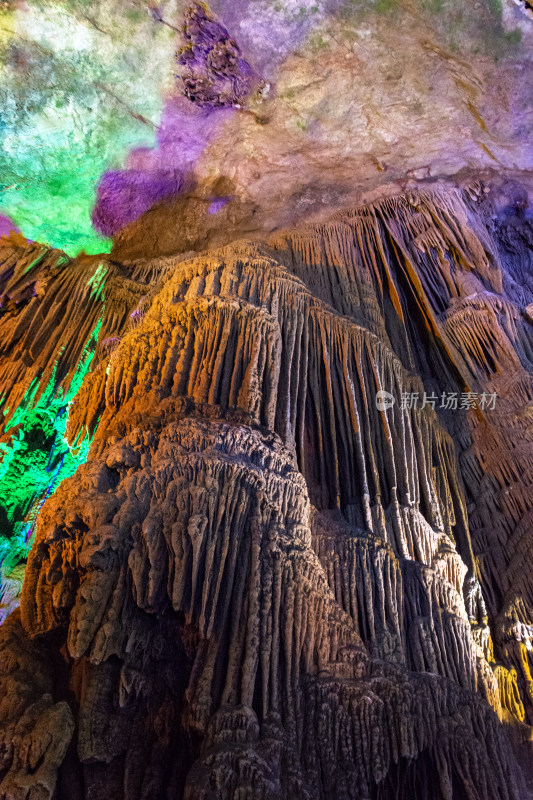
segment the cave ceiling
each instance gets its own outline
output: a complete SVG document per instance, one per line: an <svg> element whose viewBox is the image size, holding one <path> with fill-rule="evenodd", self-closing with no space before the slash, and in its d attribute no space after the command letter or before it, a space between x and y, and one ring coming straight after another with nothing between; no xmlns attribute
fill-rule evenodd
<svg viewBox="0 0 533 800"><path fill-rule="evenodd" d="M216 241L235 233L263 231L323 216L361 200L403 190L418 182L464 178L482 172L529 172L531 168L532 84L530 77L533 35L533 21L523 0L344 0L214 0L209 9L171 0L159 3L106 0L7 0L0 7L0 122L2 131L0 212L4 231L14 226L29 238L63 249L70 255L110 251L118 234L120 248L139 251L137 220L152 208L183 217L183 241L166 241L159 246L171 251L188 248L200 238ZM159 225L155 210L144 233L145 241Z"/></svg>
<svg viewBox="0 0 533 800"><path fill-rule="evenodd" d="M140 2L136 0L3 0L0 17L0 800L492 800L532 800L533 791L533 11L530 0L241 0Z"/></svg>

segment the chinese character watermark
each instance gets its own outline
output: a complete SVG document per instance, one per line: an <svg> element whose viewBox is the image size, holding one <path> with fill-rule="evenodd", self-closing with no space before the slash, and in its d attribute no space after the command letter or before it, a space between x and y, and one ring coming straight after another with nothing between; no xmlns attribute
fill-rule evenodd
<svg viewBox="0 0 533 800"><path fill-rule="evenodd" d="M439 396L435 393L403 392L400 399L400 410L424 409L429 406L434 409L439 409L453 411L460 410L479 409L483 411L495 410L497 397L497 393L489 394L485 392L480 393L470 392L442 392ZM381 390L376 393L376 406L381 412L394 406L396 400L394 396L388 392Z"/></svg>

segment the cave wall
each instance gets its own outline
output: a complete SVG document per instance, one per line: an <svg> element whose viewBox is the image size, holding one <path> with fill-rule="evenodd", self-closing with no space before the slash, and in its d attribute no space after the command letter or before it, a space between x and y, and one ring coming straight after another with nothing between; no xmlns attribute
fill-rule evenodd
<svg viewBox="0 0 533 800"><path fill-rule="evenodd" d="M495 215L496 189L474 183L464 190L440 187L406 194L335 215L329 222L277 233L265 241L241 240L207 252L139 260L69 259L16 237L3 241L0 378L4 389L5 539L23 551L11 494L25 490L22 516L31 523L49 488L42 474L29 491L25 471L7 456L21 436L35 454L51 452L46 429L35 430L33 409L62 400L70 470L39 510L20 603L0 628L1 735L0 797L19 798L318 798L522 799L527 796L527 742L532 721L530 544L531 492L531 227L518 189L504 213ZM440 409L442 393L497 393L495 408ZM386 390L396 401L389 409L377 409L375 393ZM417 408L401 408L401 397L419 393ZM424 392L437 400L422 407Z"/></svg>

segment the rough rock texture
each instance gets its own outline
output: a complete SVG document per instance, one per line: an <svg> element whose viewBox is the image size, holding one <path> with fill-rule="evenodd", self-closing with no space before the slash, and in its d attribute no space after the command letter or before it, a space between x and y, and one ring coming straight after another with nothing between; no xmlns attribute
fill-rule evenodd
<svg viewBox="0 0 533 800"><path fill-rule="evenodd" d="M0 595L0 622L11 605L12 595L18 579L11 571L26 551L36 515L42 503L64 477L72 473L80 461L85 460L89 442L81 439L68 448L64 439L68 406L79 387L94 357L99 360L118 340L116 336L122 329L147 288L129 279L124 270L99 258L81 258L72 263L59 251L51 251L41 245L28 244L21 236L0 240L0 378L3 419L0 428L0 575L11 577L2 583Z"/></svg>
<svg viewBox="0 0 533 800"><path fill-rule="evenodd" d="M448 188L400 196L338 215L328 223L277 234L267 242L239 241L209 252L107 265L101 293L86 294L95 261L79 260L57 266L57 254L46 252L41 266L28 267L33 250L15 239L6 254L3 371L6 407L15 408L23 388L58 360L58 384L64 387L100 315L94 359L68 409L68 441L92 441L87 459L42 506L24 580L21 607L0 627L1 740L0 797L11 800L115 798L345 800L522 800L527 797L526 750L533 714L531 674L532 360L531 229L521 188L473 186L463 192ZM36 324L57 334L40 354L29 333ZM471 406L469 393L498 393L494 410ZM376 392L388 391L397 401L385 411L376 407ZM440 408L442 393L459 394L458 410ZM401 399L413 392L427 400L403 409Z"/></svg>
<svg viewBox="0 0 533 800"><path fill-rule="evenodd" d="M197 4L189 8L184 20L183 33L184 43L177 53L176 59L179 66L183 95L193 103L200 106L213 107L238 105L244 101L250 90L250 83L254 72L244 59L236 42L230 36L226 28L215 19L205 6Z"/></svg>
<svg viewBox="0 0 533 800"><path fill-rule="evenodd" d="M161 224L153 233L142 218L153 205L177 202L187 192L209 199L221 178L228 186L231 201L218 230L230 229L233 237L329 217L333 210L358 205L369 192L397 193L411 183L484 170L531 171L533 20L526 13L527 0L213 0L207 5L190 0L4 0L0 5L0 171L2 178L0 213L32 240L49 242L75 255L82 248L94 254L111 247L112 241L96 234L90 220L107 237L122 231L148 258L160 253ZM175 231L174 246L188 223L195 229L194 215L185 216Z"/></svg>

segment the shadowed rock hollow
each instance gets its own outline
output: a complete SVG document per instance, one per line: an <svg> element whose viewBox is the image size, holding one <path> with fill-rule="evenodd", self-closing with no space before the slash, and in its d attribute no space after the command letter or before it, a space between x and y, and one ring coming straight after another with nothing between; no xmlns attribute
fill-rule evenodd
<svg viewBox="0 0 533 800"><path fill-rule="evenodd" d="M444 187L412 192L338 214L327 222L278 233L263 241L242 240L205 252L131 261L82 258L72 260L16 237L1 242L0 380L4 390L3 453L16 452L5 464L4 536L21 535L15 519L34 519L48 490L45 481L24 494L25 471L15 456L31 434L33 457L58 451L66 430L69 458L86 453L40 509L20 603L0 628L0 797L11 800L88 800L92 798L219 800L522 800L528 796L533 690L531 677L533 394L532 233L520 187L473 184L462 190ZM378 410L375 393L385 390L397 400L388 410ZM16 513L8 502L15 492L26 499ZM55 427L47 427L45 410L53 408ZM52 404L58 396L66 406L61 415ZM497 393L494 408L479 399ZM441 399L456 393L457 408ZM86 357L83 375L74 369Z"/></svg>

